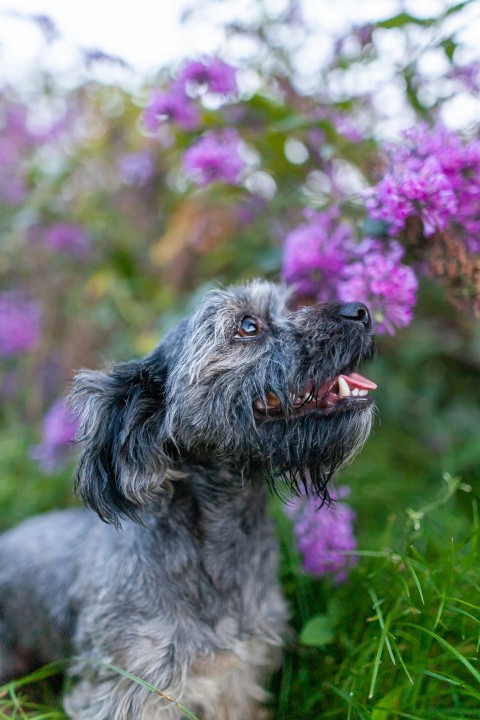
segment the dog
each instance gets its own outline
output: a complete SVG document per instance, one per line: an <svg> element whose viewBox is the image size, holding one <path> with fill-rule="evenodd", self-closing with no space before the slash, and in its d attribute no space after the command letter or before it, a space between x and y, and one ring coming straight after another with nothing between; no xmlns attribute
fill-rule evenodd
<svg viewBox="0 0 480 720"><path fill-rule="evenodd" d="M360 302L289 308L289 293L284 287L261 280L209 292L191 317L180 322L150 355L100 371L80 371L74 382L71 401L79 419L81 452L75 479L76 490L90 509L72 509L31 518L3 535L0 541L0 677L3 681L60 658L72 658L64 708L74 720L178 720L184 706L202 720L256 720L265 717L263 681L278 665L287 627L288 611L277 581L277 543L267 511L268 490L310 494L321 503L328 500L327 481L361 448L370 431L374 406L368 390L376 386L354 371L372 355L374 342L368 309ZM155 692L120 671L126 672L159 689Z"/></svg>

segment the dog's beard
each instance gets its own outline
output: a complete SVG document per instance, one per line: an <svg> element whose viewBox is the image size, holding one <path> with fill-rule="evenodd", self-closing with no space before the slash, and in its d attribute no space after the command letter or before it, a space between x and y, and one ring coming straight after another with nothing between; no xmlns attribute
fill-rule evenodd
<svg viewBox="0 0 480 720"><path fill-rule="evenodd" d="M340 467L351 461L363 446L371 430L373 415L373 406L357 411L334 412L328 415L311 414L287 420L255 419L247 403L238 403L227 414L220 397L211 401L211 412L204 415L204 421L199 429L188 422L185 413L176 429L176 437L181 438L180 445L186 455L193 461L201 464L205 457L224 464L234 471L239 471L244 479L262 476L274 492L284 498L292 494L306 494L318 499L320 505L328 499L328 485Z"/></svg>
<svg viewBox="0 0 480 720"><path fill-rule="evenodd" d="M371 408L361 412L353 413L342 413L320 418L313 414L288 423L274 422L265 424L259 430L258 438L259 442L256 458L260 461L263 473L274 492L283 497L293 494L306 494L318 499L320 505L329 499L328 485L340 467L349 462L360 451L368 436L371 428L373 412Z"/></svg>

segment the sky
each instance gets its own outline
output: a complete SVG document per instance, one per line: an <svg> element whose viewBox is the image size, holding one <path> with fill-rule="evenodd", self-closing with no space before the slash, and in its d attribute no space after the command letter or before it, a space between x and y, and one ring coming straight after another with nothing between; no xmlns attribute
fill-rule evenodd
<svg viewBox="0 0 480 720"><path fill-rule="evenodd" d="M80 46L90 48L98 48L106 52L120 56L140 70L145 71L182 56L185 48L194 42L193 31L180 23L180 17L187 4L187 0L161 0L155 4L150 0L135 0L131 2L113 2L109 0L83 0L77 4L66 0L0 0L1 24L0 40L7 63L7 73L14 76L21 73L39 50L41 42L36 29L20 18L15 18L14 13L47 15L54 21L65 40L65 47L58 47L58 63L69 61L68 46ZM202 45L198 36L194 44Z"/></svg>
<svg viewBox="0 0 480 720"><path fill-rule="evenodd" d="M83 0L77 3L66 0L0 0L0 42L3 46L3 63L7 63L7 72L16 75L35 55L39 41L34 30L25 23L8 15L9 11L20 14L41 14L52 17L68 44L99 48L106 52L122 57L142 72L147 72L169 61L179 59L193 53L212 53L222 44L222 34L215 26L214 18L207 16L193 24L181 24L180 17L189 6L199 6L198 0L137 0L127 2L116 0ZM333 32L352 20L361 23L373 17L383 17L400 6L400 0L302 0L303 12L312 26L318 25ZM215 14L216 19L231 18L233 13L247 18L260 11L262 3L257 0L229 0L210 4L208 12ZM448 0L423 0L415 5L417 14L437 12ZM274 11L283 8L286 0L262 0L264 5ZM67 55L63 59L59 48L59 63L67 62Z"/></svg>
<svg viewBox="0 0 480 720"><path fill-rule="evenodd" d="M241 18L251 18L261 12L262 5L273 12L281 10L288 0L225 0L206 3L198 0L133 0L126 2L107 0L0 0L0 45L2 61L2 77L12 83L34 81L31 70L38 65L42 41L38 28L22 19L22 15L47 15L53 20L61 34L62 40L53 44L46 60L47 67L54 69L59 86L64 81L67 85L80 69L76 48L98 49L126 60L137 72L126 74L119 68L97 65L93 71L98 79L127 85L153 74L158 69L172 62L202 54L215 54L218 50L228 61L230 52L234 51L235 61L249 53L248 47L232 47L232 41L226 42L220 27L222 20L231 20L234 15ZM361 24L373 19L391 16L402 7L424 17L437 14L455 0L301 0L303 15L312 31L312 40L298 55L305 71L320 67L331 49L334 36L351 23ZM446 109L448 124L459 127L478 120L480 103L460 97ZM382 84L384 76L386 86L379 95L381 102L390 107L393 118L397 112L394 88L388 87L389 68L378 67L375 75L363 78L364 84ZM480 56L478 40L480 33L480 2L472 5L472 14L462 31L474 54ZM402 49L395 39L395 33L390 32L384 57L394 63L400 58ZM431 66L432 78L442 76L441 51L430 57L428 52L423 60ZM182 14L192 6L196 9L195 22L181 23ZM403 121L398 117L392 128Z"/></svg>

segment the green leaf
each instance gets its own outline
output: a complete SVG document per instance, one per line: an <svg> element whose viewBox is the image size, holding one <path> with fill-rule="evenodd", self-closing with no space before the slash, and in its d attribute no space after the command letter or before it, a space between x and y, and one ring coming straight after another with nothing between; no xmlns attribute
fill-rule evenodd
<svg viewBox="0 0 480 720"><path fill-rule="evenodd" d="M448 38L439 43L442 48L449 61L452 61L454 54L458 44L451 38Z"/></svg>
<svg viewBox="0 0 480 720"><path fill-rule="evenodd" d="M300 642L305 645L317 647L323 647L333 641L335 636L333 630L331 619L325 615L318 615L310 620L303 628L300 635Z"/></svg>
<svg viewBox="0 0 480 720"><path fill-rule="evenodd" d="M462 10L467 6L472 3L473 0L463 0L463 1L456 4L447 9L445 13L445 17L447 17L458 12Z"/></svg>
<svg viewBox="0 0 480 720"><path fill-rule="evenodd" d="M414 24L422 26L430 26L436 22L436 18L419 18L407 13L403 12L387 19L376 23L376 27L384 28L388 29L398 27L403 27L408 24Z"/></svg>
<svg viewBox="0 0 480 720"><path fill-rule="evenodd" d="M404 688L405 687L400 686L395 687L376 703L375 707L372 711L371 720L389 720L392 716L392 711L399 709L399 701Z"/></svg>

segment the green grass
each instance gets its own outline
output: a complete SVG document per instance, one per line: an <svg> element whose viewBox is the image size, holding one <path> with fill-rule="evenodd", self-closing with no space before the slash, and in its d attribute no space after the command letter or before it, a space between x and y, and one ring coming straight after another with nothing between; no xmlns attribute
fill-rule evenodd
<svg viewBox="0 0 480 720"><path fill-rule="evenodd" d="M54 689L60 675L66 663L52 663L25 677L16 680L0 687L0 718L7 720L17 719L52 720L65 720L66 716L59 705L58 694Z"/></svg>
<svg viewBox="0 0 480 720"><path fill-rule="evenodd" d="M296 556L290 552L292 542L287 525L277 512L284 551L288 559L284 567L284 582L293 612L293 622L301 640L288 651L283 668L274 684L276 718L286 720L297 718L338 718L350 720L393 720L398 718L445 719L480 717L480 533L476 500L471 501L469 514L464 514L459 531L459 519L455 513L457 494L470 489L457 479L447 475L437 497L416 511L405 507L403 538L393 531L394 524L387 521L381 544L376 548L357 551L359 563L351 572L347 584L329 588L325 581L313 580L300 573Z"/></svg>

